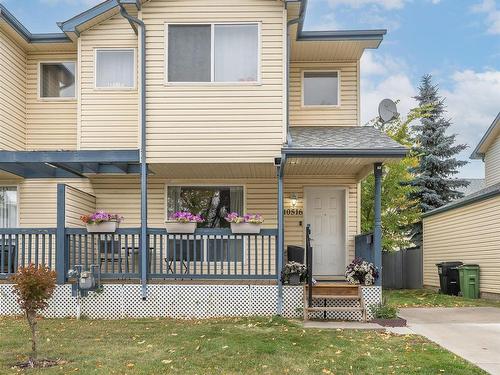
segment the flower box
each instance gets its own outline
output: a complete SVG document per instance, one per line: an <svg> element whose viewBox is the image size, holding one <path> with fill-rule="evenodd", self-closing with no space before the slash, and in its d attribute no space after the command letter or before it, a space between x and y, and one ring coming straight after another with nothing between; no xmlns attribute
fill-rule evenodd
<svg viewBox="0 0 500 375"><path fill-rule="evenodd" d="M165 224L166 229L168 233L179 234L193 234L195 231L197 227L197 223L195 222L186 222L186 223L174 221L166 221Z"/></svg>
<svg viewBox="0 0 500 375"><path fill-rule="evenodd" d="M256 234L260 233L261 229L261 224L247 223L236 223L232 222L231 225L231 230L233 234Z"/></svg>
<svg viewBox="0 0 500 375"><path fill-rule="evenodd" d="M114 233L118 227L119 223L115 221L109 221L107 222L103 222L91 224L87 223L86 226L88 234L89 233Z"/></svg>

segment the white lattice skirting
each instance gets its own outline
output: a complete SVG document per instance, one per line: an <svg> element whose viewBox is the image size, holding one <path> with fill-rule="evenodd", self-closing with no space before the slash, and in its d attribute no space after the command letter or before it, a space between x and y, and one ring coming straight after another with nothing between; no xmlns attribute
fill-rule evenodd
<svg viewBox="0 0 500 375"><path fill-rule="evenodd" d="M141 297L141 286L130 284L106 284L102 293L97 294L91 292L88 297L82 298L79 307L76 298L72 297L70 285L57 286L55 293L43 315L49 318L76 317L79 310L82 316L93 319L107 319L161 317L192 319L220 317L251 316L271 316L276 314L277 298L277 286L273 285L148 285L148 297L144 302ZM301 318L303 306L303 288L299 286L284 286L284 303L283 316L290 318ZM10 284L0 284L0 315L17 315L21 313L18 307ZM381 303L381 287L362 287L366 305L371 305ZM358 313L329 313L327 319L360 320L362 316ZM318 305L323 301L315 301Z"/></svg>

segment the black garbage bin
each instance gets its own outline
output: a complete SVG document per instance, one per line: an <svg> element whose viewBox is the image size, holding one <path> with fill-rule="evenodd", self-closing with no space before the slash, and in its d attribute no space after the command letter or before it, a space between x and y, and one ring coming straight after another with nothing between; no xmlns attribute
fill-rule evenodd
<svg viewBox="0 0 500 375"><path fill-rule="evenodd" d="M451 295L458 295L460 291L459 274L458 267L464 264L459 261L453 261L451 262L443 262L435 264L437 265L440 283L440 292L444 294Z"/></svg>
<svg viewBox="0 0 500 375"><path fill-rule="evenodd" d="M287 245L287 258L288 262L294 261L299 263L304 264L304 256L305 250L303 247L291 245Z"/></svg>

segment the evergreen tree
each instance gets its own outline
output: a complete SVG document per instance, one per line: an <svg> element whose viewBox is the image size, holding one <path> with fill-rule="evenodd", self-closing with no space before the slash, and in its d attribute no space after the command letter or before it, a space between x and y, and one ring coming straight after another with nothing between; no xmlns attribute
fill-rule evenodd
<svg viewBox="0 0 500 375"><path fill-rule="evenodd" d="M408 184L414 177L408 170L418 164L418 160L412 154L401 160L383 163L384 171L382 181L382 247L384 251L395 251L411 246L409 226L420 218L420 210L416 203L407 198L408 194L416 189ZM409 148L413 146L413 140L410 134L410 123L421 117L421 111L419 107L411 110L405 119L399 117L385 124L378 118L370 122L377 128L399 143ZM361 184L361 225L362 233L368 233L373 231L374 219L374 175L370 174Z"/></svg>
<svg viewBox="0 0 500 375"><path fill-rule="evenodd" d="M446 133L451 124L450 120L444 117L445 109L444 99L439 96L438 87L432 83L432 75L425 75L422 79L419 88L419 93L415 98L418 102L420 108L425 109L426 113L419 123L415 124L413 128L415 139L415 145L412 149L412 153L420 160L416 167L410 168L410 172L415 176L409 184L417 189L408 193L408 198L412 201L416 201L421 211L426 212L440 207L456 199L463 197L463 193L456 189L468 186L469 182L466 180L452 177L458 173L458 169L469 162L458 160L455 156L468 147L467 145L455 144L455 134L450 135ZM420 245L422 240L422 225L420 221L413 225L412 232L412 240L416 245Z"/></svg>

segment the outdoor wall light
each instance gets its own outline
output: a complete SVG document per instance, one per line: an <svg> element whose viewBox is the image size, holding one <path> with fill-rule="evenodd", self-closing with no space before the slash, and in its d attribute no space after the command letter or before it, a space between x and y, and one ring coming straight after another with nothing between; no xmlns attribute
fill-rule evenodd
<svg viewBox="0 0 500 375"><path fill-rule="evenodd" d="M290 198L291 202L291 206L294 208L296 207L297 203L297 194L295 193L291 193Z"/></svg>

